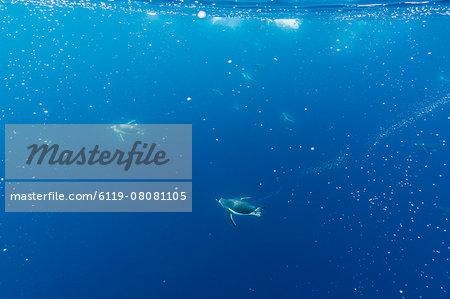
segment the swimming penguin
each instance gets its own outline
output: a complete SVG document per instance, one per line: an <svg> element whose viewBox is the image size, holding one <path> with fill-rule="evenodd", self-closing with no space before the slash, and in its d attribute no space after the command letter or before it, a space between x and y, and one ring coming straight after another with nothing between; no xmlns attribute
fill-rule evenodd
<svg viewBox="0 0 450 299"><path fill-rule="evenodd" d="M427 154L431 154L435 152L437 152L437 148L433 147L435 146L428 145L424 143L414 143L414 146L420 149L425 153Z"/></svg>
<svg viewBox="0 0 450 299"><path fill-rule="evenodd" d="M125 124L121 124L113 125L110 127L114 132L118 134L122 142L124 142L124 135L135 134L144 135L144 131L139 126L134 119L131 121Z"/></svg>
<svg viewBox="0 0 450 299"><path fill-rule="evenodd" d="M293 116L286 112L282 112L282 117L285 122L295 123L295 120Z"/></svg>
<svg viewBox="0 0 450 299"><path fill-rule="evenodd" d="M449 207L441 206L437 208L439 209L439 210L444 216L449 217L450 215L450 209Z"/></svg>
<svg viewBox="0 0 450 299"><path fill-rule="evenodd" d="M211 90L215 95L220 96L224 96L223 92L219 89L211 89Z"/></svg>
<svg viewBox="0 0 450 299"><path fill-rule="evenodd" d="M255 80L254 80L250 74L243 72L241 74L244 79L248 81L255 82L257 81Z"/></svg>
<svg viewBox="0 0 450 299"><path fill-rule="evenodd" d="M221 198L217 201L227 210L229 214L229 218L233 226L237 226L233 218L232 214L241 215L246 215L261 216L261 212L266 207L258 207L245 200L251 197L235 197L237 198L227 199Z"/></svg>

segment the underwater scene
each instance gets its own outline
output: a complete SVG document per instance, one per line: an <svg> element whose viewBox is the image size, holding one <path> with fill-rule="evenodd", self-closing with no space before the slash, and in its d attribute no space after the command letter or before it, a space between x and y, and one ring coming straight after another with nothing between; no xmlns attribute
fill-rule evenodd
<svg viewBox="0 0 450 299"><path fill-rule="evenodd" d="M138 124L192 124L192 213L12 213L0 212L0 298L450 298L450 241L448 236L450 209L450 1L405 2L381 0L189 1L1 0L0 5L0 121L2 125L0 189L3 207L5 199L5 124L118 124L112 128L122 140L129 130L140 133Z"/></svg>

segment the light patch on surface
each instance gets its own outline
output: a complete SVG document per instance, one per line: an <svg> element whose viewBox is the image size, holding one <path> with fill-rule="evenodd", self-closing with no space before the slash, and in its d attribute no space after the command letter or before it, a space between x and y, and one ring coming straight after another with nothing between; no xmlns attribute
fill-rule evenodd
<svg viewBox="0 0 450 299"><path fill-rule="evenodd" d="M301 23L299 19L275 19L274 21L275 25L281 28L288 29L297 30L299 27Z"/></svg>
<svg viewBox="0 0 450 299"><path fill-rule="evenodd" d="M213 17L211 21L213 25L218 25L227 27L231 28L235 28L240 26L242 22L242 18L226 17Z"/></svg>

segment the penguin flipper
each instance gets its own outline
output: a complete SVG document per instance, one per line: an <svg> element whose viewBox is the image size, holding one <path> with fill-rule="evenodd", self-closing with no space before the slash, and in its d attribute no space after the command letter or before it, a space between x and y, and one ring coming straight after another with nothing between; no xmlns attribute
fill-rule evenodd
<svg viewBox="0 0 450 299"><path fill-rule="evenodd" d="M229 217L230 221L234 227L238 227L237 226L232 216L232 214L233 213L229 212Z"/></svg>

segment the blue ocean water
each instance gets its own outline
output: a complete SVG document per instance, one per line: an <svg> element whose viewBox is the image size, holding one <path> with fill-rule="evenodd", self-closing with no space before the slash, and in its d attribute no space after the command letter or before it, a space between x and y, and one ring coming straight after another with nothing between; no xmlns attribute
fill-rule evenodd
<svg viewBox="0 0 450 299"><path fill-rule="evenodd" d="M193 124L193 213L0 213L0 298L402 298L449 298L449 199L450 77L450 9L447 1L404 3L384 1L223 1L146 2L48 1L0 1L0 123L125 123L131 120L141 123ZM235 216L237 227L231 226L227 214L214 199L249 195L257 205L266 206L261 217ZM4 138L0 138L1 173L4 178ZM3 178L0 189L4 203Z"/></svg>

